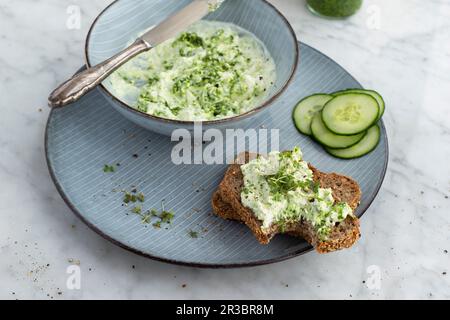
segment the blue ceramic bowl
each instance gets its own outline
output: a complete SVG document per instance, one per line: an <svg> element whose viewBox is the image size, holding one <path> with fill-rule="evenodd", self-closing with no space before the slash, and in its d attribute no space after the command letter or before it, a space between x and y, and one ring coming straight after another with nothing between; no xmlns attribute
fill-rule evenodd
<svg viewBox="0 0 450 320"><path fill-rule="evenodd" d="M214 128L222 130L230 128L241 128L254 117L258 116L285 90L295 73L299 57L299 53L297 41L294 31L288 22L279 11L265 0L227 0L219 10L208 15L205 19L233 23L255 34L266 46L275 61L277 74L277 80L265 102L256 108L246 113L230 118L203 122L203 130ZM93 66L107 59L124 48L142 32L159 23L191 2L191 0L117 0L105 9L97 18L90 29L86 42L86 58L88 66ZM100 92L104 95L113 107L125 117L135 123L149 130L165 135L171 135L174 130L181 128L193 131L194 122L165 119L140 112L113 95L108 87L108 83L104 82L99 88Z"/></svg>

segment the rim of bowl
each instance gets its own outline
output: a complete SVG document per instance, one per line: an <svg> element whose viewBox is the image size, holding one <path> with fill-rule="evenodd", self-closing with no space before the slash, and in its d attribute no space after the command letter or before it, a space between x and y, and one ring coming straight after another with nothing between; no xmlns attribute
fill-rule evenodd
<svg viewBox="0 0 450 320"><path fill-rule="evenodd" d="M260 0L270 7L278 14L288 27L295 44L295 53L294 64L287 80L275 94L257 107L244 113L231 117L217 120L199 121L185 121L173 119L170 119L159 117L142 112L125 103L114 95L101 83L97 86L102 90L115 102L121 107L127 110L144 117L150 119L165 123L189 125L193 125L196 123L201 123L204 125L218 124L230 122L237 120L246 118L261 111L270 105L281 96L281 95L289 86L293 79L299 64L300 54L297 37L291 25L285 16L272 4L265 0ZM89 56L89 45L93 31L100 18L114 5L121 0L115 0L99 13L90 27L90 28L86 38L84 51L86 64L89 69L92 65Z"/></svg>

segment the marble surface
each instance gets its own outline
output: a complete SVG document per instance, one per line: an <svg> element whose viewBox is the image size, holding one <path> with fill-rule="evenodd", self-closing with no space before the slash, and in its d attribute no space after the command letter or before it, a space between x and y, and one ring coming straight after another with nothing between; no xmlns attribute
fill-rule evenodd
<svg viewBox="0 0 450 320"><path fill-rule="evenodd" d="M362 220L363 237L353 249L324 256L313 253L275 265L239 270L203 270L169 265L144 259L110 244L81 223L64 204L50 180L44 157L43 137L47 116L46 99L49 91L83 64L83 44L89 25L109 0L25 0L19 1L1 0L0 8L0 299L103 299L171 298L182 299L211 298L225 299L238 298L372 299L411 298L429 299L450 298L450 117L450 3L445 0L367 0L359 14L346 21L328 21L311 15L306 9L303 0L275 0L271 1L289 18L301 40L331 56L353 74L365 86L377 89L385 96L387 103L386 123L390 139L391 159L385 182L378 197ZM74 264L81 269L81 290L70 290L66 285L68 267ZM68 19L74 5L81 9L80 29L68 28Z"/></svg>

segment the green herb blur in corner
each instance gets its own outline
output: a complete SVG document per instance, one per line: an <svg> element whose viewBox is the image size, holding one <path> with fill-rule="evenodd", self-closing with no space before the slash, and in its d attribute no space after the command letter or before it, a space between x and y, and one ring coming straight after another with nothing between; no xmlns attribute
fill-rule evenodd
<svg viewBox="0 0 450 320"><path fill-rule="evenodd" d="M345 18L353 15L361 8L362 4L362 0L307 0L308 8L314 13L320 16L323 16L331 18Z"/></svg>

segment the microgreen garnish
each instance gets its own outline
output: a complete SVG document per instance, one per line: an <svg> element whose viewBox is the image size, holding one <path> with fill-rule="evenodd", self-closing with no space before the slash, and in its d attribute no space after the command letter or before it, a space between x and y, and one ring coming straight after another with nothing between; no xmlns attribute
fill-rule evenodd
<svg viewBox="0 0 450 320"><path fill-rule="evenodd" d="M164 211L164 213L163 211L159 217L163 223L168 223L170 224L174 217L174 214L172 212Z"/></svg>
<svg viewBox="0 0 450 320"><path fill-rule="evenodd" d="M103 171L106 173L114 173L116 169L115 170L115 166L111 165L104 165Z"/></svg>
<svg viewBox="0 0 450 320"><path fill-rule="evenodd" d="M142 207L141 206L137 206L133 208L132 211L133 213L137 214L141 214L142 210Z"/></svg>
<svg viewBox="0 0 450 320"><path fill-rule="evenodd" d="M138 201L143 203L145 200L145 195L143 193L139 193L136 197Z"/></svg>
<svg viewBox="0 0 450 320"><path fill-rule="evenodd" d="M268 176L266 178L269 185L273 194L285 194L290 191L293 191L299 188L314 188L314 185L312 185L311 181L303 181L294 176L292 170L288 164L281 162L280 164L280 168L276 174ZM293 160L293 151L286 151L281 153L280 154L280 161L287 160L286 163L294 162L294 166L299 163Z"/></svg>
<svg viewBox="0 0 450 320"><path fill-rule="evenodd" d="M154 209L153 209L149 211L150 216L153 217L158 217L158 212Z"/></svg>
<svg viewBox="0 0 450 320"><path fill-rule="evenodd" d="M191 238L196 239L198 238L198 232L196 232L192 230L190 230L189 233L188 233Z"/></svg>
<svg viewBox="0 0 450 320"><path fill-rule="evenodd" d="M162 202L162 209L159 213L156 209L152 209L144 212L142 206L134 206L131 210L131 212L141 217L142 224L152 224L154 228L160 229L163 224L171 224L175 216L173 212L165 210L164 202ZM143 203L145 200L145 196L143 193L137 193L136 189L133 189L132 193L136 193L138 194L133 194L126 191L123 202L126 204L139 202ZM157 222L153 222L156 218Z"/></svg>
<svg viewBox="0 0 450 320"><path fill-rule="evenodd" d="M161 221L156 221L158 222L153 223L153 227L157 229L161 229L162 223Z"/></svg>
<svg viewBox="0 0 450 320"><path fill-rule="evenodd" d="M125 204L134 203L138 202L137 201L137 199L136 195L132 194L128 192L125 192L124 198L123 201Z"/></svg>
<svg viewBox="0 0 450 320"><path fill-rule="evenodd" d="M242 32L237 28L212 22L203 22L190 28L173 39L159 46L156 54L142 57L136 65L121 68L113 74L111 81L114 87L124 85L126 90L136 89L136 101L133 107L141 112L160 117L170 119L189 120L193 117L205 120L228 117L235 114L239 114L252 109L261 102L269 81L276 77L275 66L270 56L258 42L255 38ZM211 11L216 10L224 0L210 0L206 3ZM182 112L186 109L193 109L196 113Z"/></svg>
<svg viewBox="0 0 450 320"><path fill-rule="evenodd" d="M142 223L145 224L149 224L151 221L152 216L147 214L145 215L141 215Z"/></svg>

